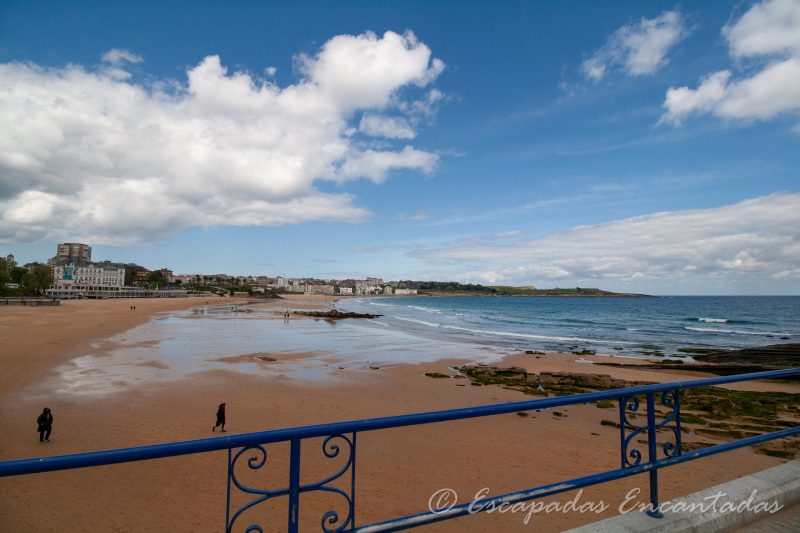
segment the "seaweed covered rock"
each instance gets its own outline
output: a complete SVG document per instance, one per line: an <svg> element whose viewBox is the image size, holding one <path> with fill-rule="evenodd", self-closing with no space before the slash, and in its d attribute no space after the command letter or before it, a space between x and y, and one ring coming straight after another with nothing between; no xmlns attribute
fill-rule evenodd
<svg viewBox="0 0 800 533"><path fill-rule="evenodd" d="M775 368L800 366L800 344L794 343L769 345L761 347L736 350L724 350L693 354L693 358L699 361L714 363L737 364L756 364Z"/></svg>
<svg viewBox="0 0 800 533"><path fill-rule="evenodd" d="M625 380L614 378L606 374L589 374L566 372L542 372L539 376L539 382L542 386L555 385L568 385L593 389L601 389L622 388L630 385Z"/></svg>
<svg viewBox="0 0 800 533"><path fill-rule="evenodd" d="M344 312L336 310L329 311L293 311L294 315L329 319L336 320L334 319L362 318L373 319L384 315L376 314L359 313L351 312Z"/></svg>
<svg viewBox="0 0 800 533"><path fill-rule="evenodd" d="M496 384L503 385L510 388L536 394L544 392L540 387L557 393L565 393L569 394L589 390L601 390L631 386L631 382L614 378L606 374L588 374L568 372L553 372L529 373L522 367L500 367L484 365L467 365L458 369L470 378L481 385Z"/></svg>

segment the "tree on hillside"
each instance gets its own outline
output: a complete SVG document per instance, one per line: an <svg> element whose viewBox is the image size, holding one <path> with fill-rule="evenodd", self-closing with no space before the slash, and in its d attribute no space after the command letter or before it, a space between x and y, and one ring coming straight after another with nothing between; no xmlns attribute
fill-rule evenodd
<svg viewBox="0 0 800 533"><path fill-rule="evenodd" d="M160 285L165 283L165 278L163 272L158 270L152 271L149 275L149 282L156 285Z"/></svg>
<svg viewBox="0 0 800 533"><path fill-rule="evenodd" d="M142 266L132 263L124 265L125 272L124 283L125 286L133 286L135 281L136 276L138 272L145 270Z"/></svg>
<svg viewBox="0 0 800 533"><path fill-rule="evenodd" d="M11 269L10 275L11 281L18 284L22 284L24 276L28 272L27 268L21 267L15 267Z"/></svg>
<svg viewBox="0 0 800 533"><path fill-rule="evenodd" d="M51 268L41 265L33 268L31 272L26 273L23 278L23 284L29 289L41 293L45 291L53 282L53 278Z"/></svg>
<svg viewBox="0 0 800 533"><path fill-rule="evenodd" d="M7 263L5 258L0 257L0 285L2 285L9 281L10 277L9 273L7 270Z"/></svg>

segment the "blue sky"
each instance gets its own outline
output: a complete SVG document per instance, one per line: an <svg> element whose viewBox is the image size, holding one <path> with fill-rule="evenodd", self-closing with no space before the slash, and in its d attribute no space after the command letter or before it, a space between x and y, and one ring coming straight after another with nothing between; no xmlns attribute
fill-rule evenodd
<svg viewBox="0 0 800 533"><path fill-rule="evenodd" d="M2 2L0 18L0 254L13 253L22 262L48 259L59 241L92 243L95 258L137 262L151 268L170 267L176 272L455 280L492 284L586 286L664 294L800 294L800 1L772 0L762 2L405 2L401 4L370 2L93 3Z"/></svg>

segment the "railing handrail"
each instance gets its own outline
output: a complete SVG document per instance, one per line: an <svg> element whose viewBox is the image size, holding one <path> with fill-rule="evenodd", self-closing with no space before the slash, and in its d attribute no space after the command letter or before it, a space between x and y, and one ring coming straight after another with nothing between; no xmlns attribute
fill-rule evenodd
<svg viewBox="0 0 800 533"><path fill-rule="evenodd" d="M223 450L241 447L342 434L458 420L585 403L601 400L627 398L638 395L762 379L774 379L800 374L800 368L786 369L684 381L659 383L573 395L410 414L295 427L234 435L83 453L0 462L0 477L106 465Z"/></svg>

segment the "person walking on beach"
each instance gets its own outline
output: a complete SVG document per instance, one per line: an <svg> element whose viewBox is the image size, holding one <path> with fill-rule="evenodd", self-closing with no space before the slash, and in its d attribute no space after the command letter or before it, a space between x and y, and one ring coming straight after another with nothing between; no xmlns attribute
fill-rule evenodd
<svg viewBox="0 0 800 533"><path fill-rule="evenodd" d="M211 428L213 433L217 427L221 426L221 431L226 432L224 428L225 424L225 403L221 403L218 408L216 416L216 423L214 427Z"/></svg>
<svg viewBox="0 0 800 533"><path fill-rule="evenodd" d="M37 420L38 427L37 431L39 432L40 436L40 442L49 441L49 437L52 431L53 417L50 408L44 408L43 412L39 416Z"/></svg>

